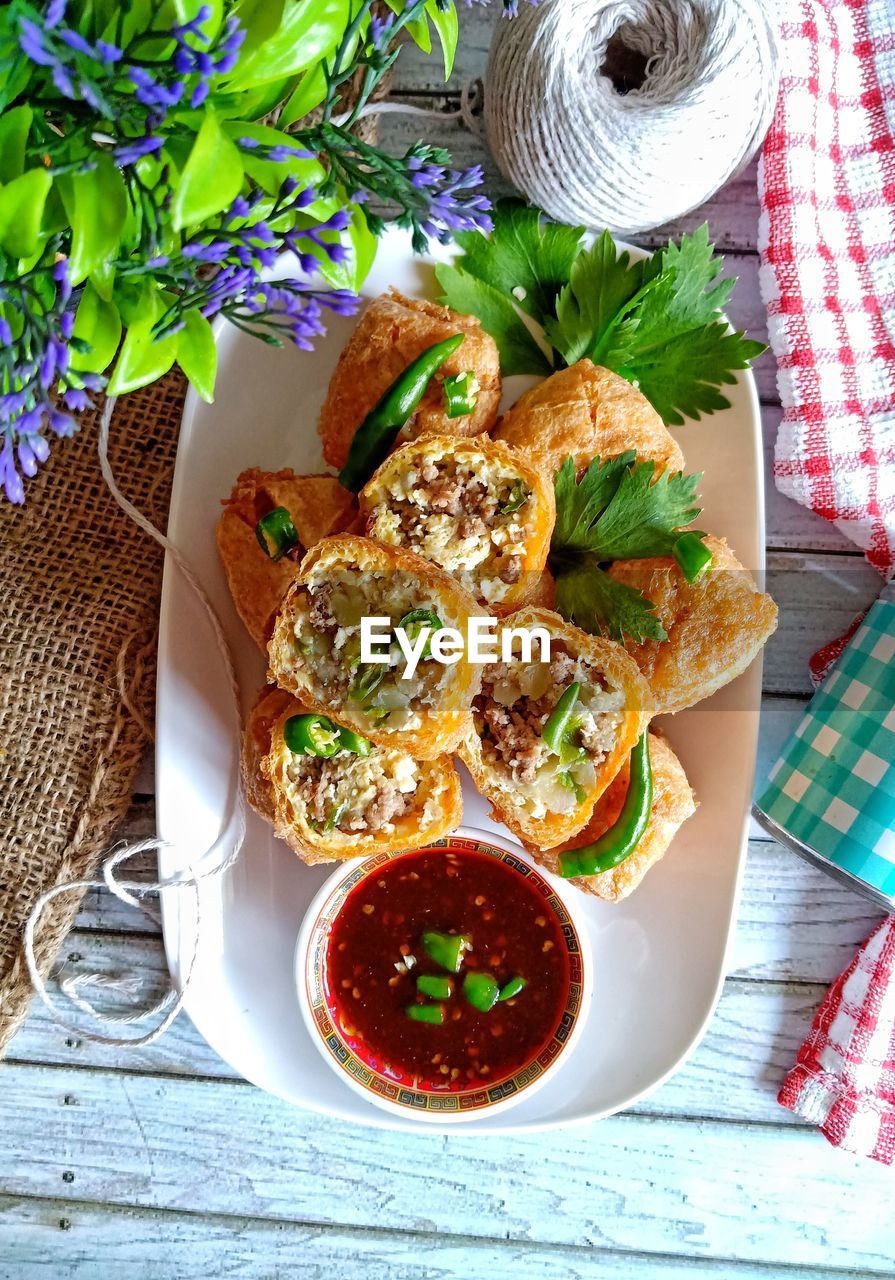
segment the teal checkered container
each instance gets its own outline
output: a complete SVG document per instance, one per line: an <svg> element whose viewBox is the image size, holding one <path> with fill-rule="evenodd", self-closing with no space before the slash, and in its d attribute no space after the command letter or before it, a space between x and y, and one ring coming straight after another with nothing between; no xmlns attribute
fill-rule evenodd
<svg viewBox="0 0 895 1280"><path fill-rule="evenodd" d="M765 788L755 801L754 814L760 825L777 840L895 912L895 584L890 584L871 608L832 671L814 695L801 722L771 772Z"/></svg>

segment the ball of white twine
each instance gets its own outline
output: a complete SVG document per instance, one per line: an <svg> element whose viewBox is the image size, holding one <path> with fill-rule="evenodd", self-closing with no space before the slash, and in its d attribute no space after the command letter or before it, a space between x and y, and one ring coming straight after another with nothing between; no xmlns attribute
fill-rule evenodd
<svg viewBox="0 0 895 1280"><path fill-rule="evenodd" d="M488 143L502 172L534 203L560 221L631 234L658 226L700 205L752 158L768 129L777 95L778 63L776 35L766 0L543 0L535 7L523 6L515 20L496 24L485 85L485 120Z"/></svg>

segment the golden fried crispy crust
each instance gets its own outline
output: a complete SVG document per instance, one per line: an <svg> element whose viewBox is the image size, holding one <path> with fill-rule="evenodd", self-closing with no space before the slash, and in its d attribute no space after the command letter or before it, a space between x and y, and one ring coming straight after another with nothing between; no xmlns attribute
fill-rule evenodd
<svg viewBox="0 0 895 1280"><path fill-rule="evenodd" d="M648 826L634 852L617 867L593 876L573 878L570 882L585 892L607 901L618 902L634 890L651 867L663 857L682 823L695 812L696 802L680 761L662 736L652 730L649 735L649 752L653 778L653 800ZM600 798L586 827L574 837L556 848L542 851L530 848L536 861L554 873L559 874L559 853L568 849L577 849L600 838L618 817L627 794L630 766L627 760Z"/></svg>
<svg viewBox="0 0 895 1280"><path fill-rule="evenodd" d="M340 532L356 515L355 498L330 475L297 476L289 469L274 473L252 468L241 473L229 498L224 500L216 531L218 550L235 607L248 631L261 650L266 653L275 615L297 569L295 560L288 557L275 562L264 554L255 535L255 527L259 519L275 507L283 506L290 512L304 552L329 533Z"/></svg>
<svg viewBox="0 0 895 1280"><path fill-rule="evenodd" d="M434 603L443 626L457 628L465 637L469 617L483 615L475 600L438 566L403 548L392 548L362 537L345 534L322 540L307 554L282 603L268 648L271 681L295 694L313 710L331 716L380 745L399 747L417 760L430 759L452 750L468 730L472 701L480 686L480 671L463 656L448 669L454 674L447 689L441 692L437 701L419 709L421 726L411 729L389 729L388 722L376 726L354 702L321 685L307 659L295 645L294 629L297 604L318 566L335 574L344 569L392 573L400 570L418 580ZM370 615L377 614L375 594L371 594Z"/></svg>
<svg viewBox="0 0 895 1280"><path fill-rule="evenodd" d="M243 736L242 766L247 798L254 809L274 826L275 833L309 865L404 849L439 839L455 829L462 819L462 796L459 778L449 755L419 764L420 782L412 811L394 820L395 832L371 834L315 831L308 822L303 806L297 804L287 774L291 754L283 738L283 726L289 717L307 712L307 708L280 689L270 686L263 688L247 718ZM395 756L394 749L374 748L374 752L384 750Z"/></svg>
<svg viewBox="0 0 895 1280"><path fill-rule="evenodd" d="M500 420L493 437L517 448L552 476L571 455L579 471L597 457L607 459L635 449L640 460L655 460L658 470L683 470L684 458L680 448L649 401L628 381L584 358L568 368L555 373L524 394Z"/></svg>
<svg viewBox="0 0 895 1280"><path fill-rule="evenodd" d="M490 430L496 419L502 390L497 346L475 317L459 314L431 302L406 298L393 289L370 302L342 353L332 377L318 423L326 461L338 469L344 465L355 432L374 405L408 365L428 347L461 331L466 335L464 341L433 378L419 406L404 432L404 439L432 433L471 437ZM470 370L481 384L473 413L452 419L446 416L441 384L444 378Z"/></svg>
<svg viewBox="0 0 895 1280"><path fill-rule="evenodd" d="M595 804L619 770L646 726L652 713L652 701L647 684L620 645L605 639L588 635L549 610L527 606L498 624L498 653L502 628L543 626L554 637L563 642L570 653L587 657L605 676L609 685L624 690L626 706L616 743L597 770L593 790L571 812L563 814L550 813L543 818L533 818L525 805L513 803L512 792L497 785L495 767L483 757L480 738L473 723L457 750L468 769L478 790L492 804L492 817L503 823L529 847L549 849L574 836L589 820Z"/></svg>
<svg viewBox="0 0 895 1280"><path fill-rule="evenodd" d="M487 603L479 593L479 599L497 615L510 613L542 591L541 580L545 570L556 513L553 482L517 450L482 437L473 440L446 436L427 436L422 439L408 443L387 458L359 495L361 515L366 518L366 536L395 545L403 545L399 540L402 531L385 528L386 521L375 519L374 507L388 508L390 500L388 485L396 477L412 469L418 472L429 458L437 460L451 455L466 462L475 473L489 464L502 466L527 486L530 496L520 517L526 531L520 576L517 583L506 585L500 597Z"/></svg>
<svg viewBox="0 0 895 1280"><path fill-rule="evenodd" d="M710 537L705 540L713 555L713 565L696 584L688 584L673 558L661 558L615 562L608 571L613 578L643 592L652 601L669 640L662 642L647 640L637 645L630 641L626 646L648 681L656 702L656 714L677 712L705 699L745 671L776 628L777 608L770 596L759 592L749 572L742 566L725 541Z"/></svg>

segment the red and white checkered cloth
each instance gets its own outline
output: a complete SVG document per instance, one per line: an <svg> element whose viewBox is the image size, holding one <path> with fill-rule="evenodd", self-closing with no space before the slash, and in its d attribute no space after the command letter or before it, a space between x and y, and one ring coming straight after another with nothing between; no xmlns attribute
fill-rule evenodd
<svg viewBox="0 0 895 1280"><path fill-rule="evenodd" d="M832 1144L891 1165L895 1159L895 964L895 917L889 917L871 936L850 965L829 990L778 1098L780 1103L816 1125Z"/></svg>
<svg viewBox="0 0 895 1280"><path fill-rule="evenodd" d="M895 569L895 78L895 0L788 0L781 28L781 94L759 167L761 288L768 311L770 342L777 359L783 417L776 445L775 476L779 490L832 522L863 549L871 563L886 577ZM827 995L779 1097L779 1102L817 1125L833 1145L889 1163L895 1162L895 915L881 925ZM816 654L812 667L818 678L840 652L847 637Z"/></svg>

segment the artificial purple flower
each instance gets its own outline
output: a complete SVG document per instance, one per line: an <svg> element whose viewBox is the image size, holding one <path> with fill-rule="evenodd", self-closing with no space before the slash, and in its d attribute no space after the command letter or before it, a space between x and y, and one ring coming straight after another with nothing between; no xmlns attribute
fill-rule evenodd
<svg viewBox="0 0 895 1280"><path fill-rule="evenodd" d="M60 39L73 50L92 58L95 56L95 50L83 36L77 30L70 28L65 28L59 32Z"/></svg>
<svg viewBox="0 0 895 1280"><path fill-rule="evenodd" d="M50 28L55 28L61 23L65 15L65 11L67 6L67 0L50 0L44 18L46 25Z"/></svg>
<svg viewBox="0 0 895 1280"><path fill-rule="evenodd" d="M174 37L180 40L191 34L196 36L207 42L208 38L200 29L211 18L212 10L209 5L202 5L194 18L173 28L172 33Z"/></svg>
<svg viewBox="0 0 895 1280"><path fill-rule="evenodd" d="M52 67L56 66L56 59L44 46L43 35L39 28L30 20L23 18L20 21L20 29L19 44L22 51L31 61L41 66Z"/></svg>
<svg viewBox="0 0 895 1280"><path fill-rule="evenodd" d="M0 345L5 346L10 346L13 341L12 332L8 323L2 315L0 315Z"/></svg>
<svg viewBox="0 0 895 1280"><path fill-rule="evenodd" d="M120 61L123 56L123 51L115 45L101 39L97 40L95 48L101 59L106 63L111 65Z"/></svg>
<svg viewBox="0 0 895 1280"><path fill-rule="evenodd" d="M164 144L164 138L156 135L146 135L145 137L129 140L113 150L113 158L118 165L124 167L134 164L143 157L161 150Z"/></svg>

